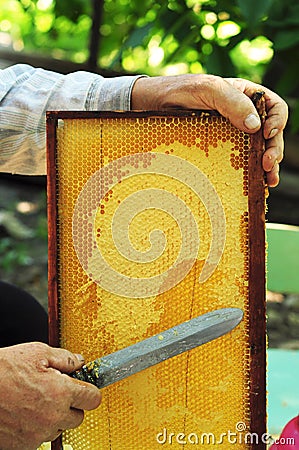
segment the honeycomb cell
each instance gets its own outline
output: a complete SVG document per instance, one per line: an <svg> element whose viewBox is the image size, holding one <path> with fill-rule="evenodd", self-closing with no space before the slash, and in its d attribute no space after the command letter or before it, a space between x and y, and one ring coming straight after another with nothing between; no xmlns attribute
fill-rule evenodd
<svg viewBox="0 0 299 450"><path fill-rule="evenodd" d="M224 118L205 113L197 116L139 117L129 116L64 119L64 128L58 130L57 150L58 264L60 338L61 345L76 353L84 354L86 361L110 353L211 310L231 306L243 308L244 318L238 329L218 339L105 388L102 404L98 410L88 412L81 427L63 432L63 443L79 450L155 450L161 447L156 438L157 434L165 429L173 433L213 433L217 436L226 431L235 429L235 424L242 421L250 427L250 406L249 283L249 216L248 198L250 137L231 126ZM97 255L96 250L122 275L144 281L157 273L167 273L169 261L176 261L177 255L184 251L184 259L177 265L177 272L164 281L172 287L144 297L122 296L102 286L94 274L96 269L84 270L78 257L78 251L86 263ZM183 248L186 242L192 247L195 239L188 226L182 233L177 212L186 217L176 202L170 209L169 201L156 205L162 191L167 191L187 207L196 225L200 243L189 271L178 283L171 285L170 280L181 272L191 253ZM219 228L216 234L212 224L221 216L215 205L215 194L206 187L211 183L223 208L226 236L223 251L213 273L203 282L199 281L209 254L212 240L219 242ZM199 195L195 192L191 176L178 161L187 162L204 176ZM131 197L132 212L126 205L115 235L114 223L123 204ZM85 192L85 186L99 170L109 167L97 183L91 183L91 189ZM78 212L79 221L73 226L74 209L80 194L84 208ZM167 160L157 169L158 159L162 154ZM234 445L237 450L248 449L245 443ZM164 175L176 160L171 176ZM149 261L150 254L156 247L160 250ZM170 448L181 449L181 445L173 441ZM147 203L142 201L144 191L148 192ZM74 240L81 240L76 250Z"/></svg>

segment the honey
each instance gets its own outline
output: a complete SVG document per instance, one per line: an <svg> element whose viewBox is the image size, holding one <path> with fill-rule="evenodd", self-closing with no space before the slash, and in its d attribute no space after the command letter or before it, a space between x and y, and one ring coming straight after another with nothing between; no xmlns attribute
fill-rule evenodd
<svg viewBox="0 0 299 450"><path fill-rule="evenodd" d="M250 136L236 129L223 117L207 113L176 116L110 114L87 117L83 113L78 117L65 116L57 127L55 182L57 198L57 258L59 329L60 345L84 356L87 362L156 334L162 339L164 330L209 311L224 307L238 307L244 311L244 319L238 327L227 335L103 389L102 405L95 411L87 412L83 424L77 429L64 432L62 442L76 450L155 450L161 448L161 440L165 438L165 446L172 449L193 448L196 440L209 433L219 440L222 433L237 432L236 425L242 422L247 430L251 429L250 394L249 265L249 176L248 163L252 144ZM252 448L240 438L233 449ZM223 444L222 449L231 449L229 444ZM173 438L169 444L169 432Z"/></svg>

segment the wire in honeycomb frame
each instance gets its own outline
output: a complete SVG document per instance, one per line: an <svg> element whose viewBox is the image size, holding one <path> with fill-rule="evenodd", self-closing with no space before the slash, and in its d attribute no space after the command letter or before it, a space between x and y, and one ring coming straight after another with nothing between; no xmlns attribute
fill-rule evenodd
<svg viewBox="0 0 299 450"><path fill-rule="evenodd" d="M176 436L209 433L217 436L235 428L237 423L244 423L247 431L261 436L266 432L265 293L265 184L261 161L264 145L262 133L248 135L236 129L224 118L213 112L192 111L168 112L93 112L60 111L47 114L48 161L49 247L49 316L51 345L66 347L90 360L131 344L198 315L220 307L235 306L244 309L244 320L241 328L207 345L104 389L102 404L98 411L87 413L83 424L78 429L66 431L52 446L53 450L69 445L75 450L140 450L161 448L156 436L165 429ZM233 448L267 448L260 442L249 444L240 440ZM181 443L173 441L167 445L172 449L182 448Z"/></svg>

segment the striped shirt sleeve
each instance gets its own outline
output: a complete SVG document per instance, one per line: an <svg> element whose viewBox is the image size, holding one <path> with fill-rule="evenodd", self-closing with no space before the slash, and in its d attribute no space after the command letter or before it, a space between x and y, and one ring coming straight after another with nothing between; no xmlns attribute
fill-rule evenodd
<svg viewBox="0 0 299 450"><path fill-rule="evenodd" d="M114 78L104 78L98 75L82 71L64 75L22 64L19 64L0 71L0 171L31 175L46 174L46 127L45 114L47 110L130 110L131 92L134 83L138 76L126 76Z"/></svg>

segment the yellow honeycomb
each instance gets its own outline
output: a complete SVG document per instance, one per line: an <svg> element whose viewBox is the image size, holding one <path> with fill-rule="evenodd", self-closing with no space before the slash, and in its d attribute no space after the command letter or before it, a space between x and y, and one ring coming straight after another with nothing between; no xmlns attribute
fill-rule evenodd
<svg viewBox="0 0 299 450"><path fill-rule="evenodd" d="M231 449L223 433L236 432L238 439L233 449L250 448L242 438L241 432L250 428L249 383L249 337L248 272L249 268L248 231L248 163L251 137L235 128L222 117L205 113L183 116L101 116L93 118L64 118L57 129L57 168L59 317L60 325L60 345L83 355L87 361L120 349L206 312L223 307L240 307L244 312L243 322L230 333L208 344L176 357L103 389L103 402L96 411L87 412L83 424L77 429L64 432L62 442L75 450L157 450L163 447L174 449L193 448L197 444L206 449L214 442L214 448ZM243 430L236 428L241 422L244 426Z"/></svg>

